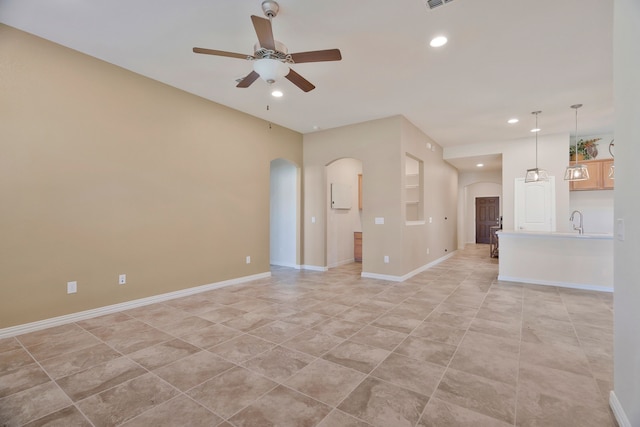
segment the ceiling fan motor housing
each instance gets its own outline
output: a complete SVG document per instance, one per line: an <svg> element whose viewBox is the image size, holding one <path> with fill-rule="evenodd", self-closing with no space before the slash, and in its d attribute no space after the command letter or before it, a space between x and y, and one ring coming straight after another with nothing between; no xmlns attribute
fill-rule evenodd
<svg viewBox="0 0 640 427"><path fill-rule="evenodd" d="M270 0L266 0L262 2L262 8L265 15L269 18L273 18L277 16L279 10L279 6L277 2L275 1Z"/></svg>

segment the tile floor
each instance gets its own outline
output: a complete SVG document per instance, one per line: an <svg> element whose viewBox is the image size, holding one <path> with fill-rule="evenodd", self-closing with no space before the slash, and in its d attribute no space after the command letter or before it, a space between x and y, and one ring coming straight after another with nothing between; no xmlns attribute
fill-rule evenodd
<svg viewBox="0 0 640 427"><path fill-rule="evenodd" d="M407 281L395 283L359 278L360 264L346 265L325 273L274 268L270 278L1 340L0 345L0 426L222 426L421 427L474 426L615 427L607 402L612 383L612 294L497 282L497 260L489 258L487 245L469 245L448 260Z"/></svg>

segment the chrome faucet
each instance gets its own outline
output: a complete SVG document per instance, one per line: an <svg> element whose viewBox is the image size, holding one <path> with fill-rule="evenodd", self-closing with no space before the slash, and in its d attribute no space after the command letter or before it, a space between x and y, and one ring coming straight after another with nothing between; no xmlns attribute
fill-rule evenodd
<svg viewBox="0 0 640 427"><path fill-rule="evenodd" d="M583 213L578 210L574 210L571 214L570 218L569 218L572 223L573 227L573 229L578 231L580 235L584 233L583 226ZM574 219L574 216L576 213L579 214L579 226L575 227L577 226L573 223Z"/></svg>

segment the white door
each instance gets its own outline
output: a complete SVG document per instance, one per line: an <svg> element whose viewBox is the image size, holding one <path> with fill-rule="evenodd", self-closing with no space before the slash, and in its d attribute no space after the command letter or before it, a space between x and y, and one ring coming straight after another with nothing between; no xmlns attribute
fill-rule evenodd
<svg viewBox="0 0 640 427"><path fill-rule="evenodd" d="M525 183L523 178L515 178L514 222L516 231L542 231L551 232L556 231L555 212L555 177L549 177L549 181Z"/></svg>

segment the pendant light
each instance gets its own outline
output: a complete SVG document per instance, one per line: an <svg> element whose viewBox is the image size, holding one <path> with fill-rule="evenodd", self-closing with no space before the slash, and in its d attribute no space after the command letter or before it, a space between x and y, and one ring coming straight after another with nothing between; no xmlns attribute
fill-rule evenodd
<svg viewBox="0 0 640 427"><path fill-rule="evenodd" d="M575 109L576 120L575 143L575 160L573 165L570 164L566 169L564 179L570 181L583 181L589 179L589 173L586 165L578 164L578 155L577 151L578 141L578 110L583 104L574 104L569 107Z"/></svg>
<svg viewBox="0 0 640 427"><path fill-rule="evenodd" d="M535 132L536 148L536 165L535 169L528 169L526 173L525 179L525 183L544 181L548 181L549 179L547 171L538 168L538 134L540 130L538 127L538 115L542 111L535 111L531 113L536 116L536 125L532 132Z"/></svg>

